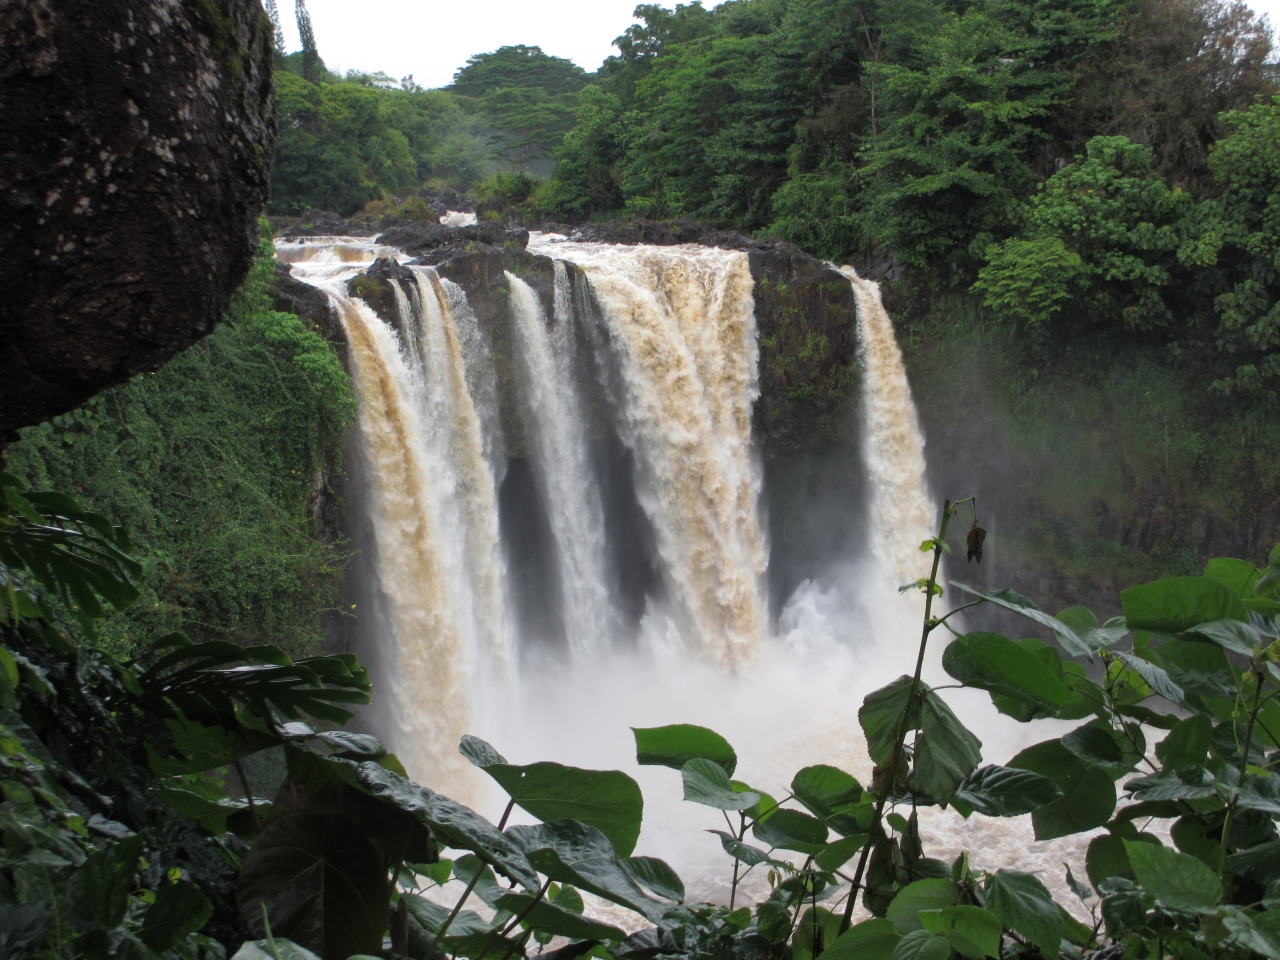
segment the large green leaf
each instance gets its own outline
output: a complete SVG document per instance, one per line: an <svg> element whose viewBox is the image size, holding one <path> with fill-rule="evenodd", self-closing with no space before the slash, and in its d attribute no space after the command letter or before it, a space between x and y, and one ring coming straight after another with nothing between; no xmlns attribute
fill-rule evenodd
<svg viewBox="0 0 1280 960"><path fill-rule="evenodd" d="M823 960L891 960L895 948L902 938L888 918L873 918L853 926L833 942L822 955Z"/></svg>
<svg viewBox="0 0 1280 960"><path fill-rule="evenodd" d="M1237 620L1225 619L1198 624L1185 632L1186 636L1210 640L1227 650L1251 658L1258 652L1262 642L1258 631L1250 624Z"/></svg>
<svg viewBox="0 0 1280 960"><path fill-rule="evenodd" d="M846 863L869 842L870 837L869 833L864 833L841 838L829 844L815 856L814 862L820 870L829 871L837 870Z"/></svg>
<svg viewBox="0 0 1280 960"><path fill-rule="evenodd" d="M1053 631L1063 646L1071 655L1090 658L1092 653L1089 646L1077 635L1073 628L1057 618L1045 613L1030 599L1011 590L1005 589L989 593L985 593L956 581L951 581L950 586L979 597L990 603L1029 619Z"/></svg>
<svg viewBox="0 0 1280 960"><path fill-rule="evenodd" d="M265 936L263 913L264 904L273 935L284 936L317 953L325 960L345 960L353 954L379 952L389 917L389 884L382 858L355 823L335 814L301 812L285 814L266 825L246 857L237 882L237 901L243 921L255 937Z"/></svg>
<svg viewBox="0 0 1280 960"><path fill-rule="evenodd" d="M859 721L865 736L872 761L881 767L890 761L895 743L902 730L914 728L919 717L919 697L911 698L912 680L911 676L903 676L867 696L858 712ZM928 689L922 682L918 690Z"/></svg>
<svg viewBox="0 0 1280 960"><path fill-rule="evenodd" d="M434 835L445 844L456 849L470 850L508 877L518 881L529 890L536 891L541 886L535 872L519 846L485 819L465 806L433 792L370 760L354 766L354 779L360 788L400 809L408 812L431 829Z"/></svg>
<svg viewBox="0 0 1280 960"><path fill-rule="evenodd" d="M745 843L732 834L722 830L711 830L707 831L719 837L723 848L730 856L749 867L767 863L773 866L782 867L787 866L784 862L772 858L766 850Z"/></svg>
<svg viewBox="0 0 1280 960"><path fill-rule="evenodd" d="M984 887L987 906L1004 924L1029 940L1047 957L1053 960L1059 956L1062 922L1058 907L1041 881L1030 873L1002 869L988 877Z"/></svg>
<svg viewBox="0 0 1280 960"><path fill-rule="evenodd" d="M1252 597L1254 585L1261 574L1251 562L1228 558L1216 558L1208 561L1203 574L1205 578L1221 583L1239 598Z"/></svg>
<svg viewBox="0 0 1280 960"><path fill-rule="evenodd" d="M723 768L730 777L736 769L737 757L732 747L724 737L707 728L689 724L675 724L653 728L632 728L635 737L638 763L642 765L662 765L681 770L687 761L695 758L713 761Z"/></svg>
<svg viewBox="0 0 1280 960"><path fill-rule="evenodd" d="M1028 770L987 764L970 773L956 790L953 799L987 816L1010 817L1030 813L1062 797L1063 790L1050 779Z"/></svg>
<svg viewBox="0 0 1280 960"><path fill-rule="evenodd" d="M981 742L958 719L942 699L930 690L926 690L921 709L921 731L915 743L915 761L911 780L912 788L942 803L948 802L956 789L981 761Z"/></svg>
<svg viewBox="0 0 1280 960"><path fill-rule="evenodd" d="M691 801L724 810L742 811L754 806L760 801L760 795L752 791L735 791L724 768L714 761L699 758L695 758L686 762L681 769L685 800Z"/></svg>
<svg viewBox="0 0 1280 960"><path fill-rule="evenodd" d="M949 880L939 879L923 879L911 883L898 892L889 905L886 916L894 925L895 930L902 934L925 928L919 916L921 910L938 910L956 903L959 893L956 885Z"/></svg>
<svg viewBox="0 0 1280 960"><path fill-rule="evenodd" d="M72 908L71 919L74 926L82 932L97 930L112 930L124 920L143 848L142 835L134 835L91 855L75 872L68 883L67 896Z"/></svg>
<svg viewBox="0 0 1280 960"><path fill-rule="evenodd" d="M1125 620L1130 629L1169 635L1180 633L1200 624L1227 619L1248 621L1247 612L1239 595L1220 582L1204 577L1180 577L1150 582L1123 590L1121 596Z"/></svg>
<svg viewBox="0 0 1280 960"><path fill-rule="evenodd" d="M1007 638L994 633L976 632L957 637L943 652L943 665L948 674L965 685L1012 697L1054 711L1063 706L1071 696L1071 692L1058 676L1036 654Z"/></svg>
<svg viewBox="0 0 1280 960"><path fill-rule="evenodd" d="M521 917L528 928L540 932L577 940L606 940L621 941L627 936L621 929L577 914L544 900L535 902L535 897L520 893L507 893L495 902L496 907Z"/></svg>
<svg viewBox="0 0 1280 960"><path fill-rule="evenodd" d="M944 907L939 910L925 910L919 916L924 927L930 934L947 937L953 949L972 960L981 960L985 957L999 958L1003 927L999 918L991 911L975 906L958 905Z"/></svg>
<svg viewBox="0 0 1280 960"><path fill-rule="evenodd" d="M643 798L639 786L631 777L619 771L603 771L587 770L551 762L542 762L524 766L490 763L482 768L525 810L540 820L575 819L599 828L611 841L621 856L630 856L640 833L643 810Z"/></svg>
<svg viewBox="0 0 1280 960"><path fill-rule="evenodd" d="M496 764L506 765L508 762L492 745L480 738L470 735L465 735L460 739L459 752L473 764L483 769Z"/></svg>
<svg viewBox="0 0 1280 960"><path fill-rule="evenodd" d="M212 905L199 889L189 883L175 883L163 887L157 892L155 901L146 910L138 936L153 951L164 952L205 925L212 913Z"/></svg>
<svg viewBox="0 0 1280 960"><path fill-rule="evenodd" d="M1185 704L1185 692L1172 680L1167 671L1145 659L1121 651L1120 656L1142 679L1151 688L1152 692L1178 705Z"/></svg>
<svg viewBox="0 0 1280 960"><path fill-rule="evenodd" d="M1139 801L1197 800L1214 796L1218 793L1212 772L1204 768L1191 766L1180 768L1165 768L1158 774L1128 781L1125 786Z"/></svg>
<svg viewBox="0 0 1280 960"><path fill-rule="evenodd" d="M784 808L778 810L768 820L754 824L752 831L756 839L770 847L791 850L808 854L817 854L825 847L828 836L828 829L819 819L799 811Z"/></svg>
<svg viewBox="0 0 1280 960"><path fill-rule="evenodd" d="M1214 871L1196 857L1156 845L1125 840L1125 847L1135 877L1144 890L1166 908L1189 912L1212 912L1223 897L1223 888Z"/></svg>
<svg viewBox="0 0 1280 960"><path fill-rule="evenodd" d="M588 891L634 911L656 922L666 910L668 906L649 897L622 867L616 852L606 836L596 828L571 820L559 820L537 825L509 827L507 832L520 846L535 869L550 879Z"/></svg>
<svg viewBox="0 0 1280 960"><path fill-rule="evenodd" d="M1051 740L1027 748L1009 761L1008 766L1032 771L1053 781L1062 791L1062 797L1034 811L1032 817L1036 839L1043 840L1085 831L1105 824L1110 818L1117 800L1114 782L1109 773L1076 757L1058 740Z"/></svg>
<svg viewBox="0 0 1280 960"><path fill-rule="evenodd" d="M1092 611L1082 606L1072 606L1057 613L1057 619L1069 626L1089 649L1096 651L1110 647L1122 639L1129 631L1122 618L1116 618L1100 626Z"/></svg>
<svg viewBox="0 0 1280 960"><path fill-rule="evenodd" d="M905 935L896 946L892 955L892 960L948 960L951 950L949 940L944 936L934 935L923 929L919 929Z"/></svg>
<svg viewBox="0 0 1280 960"><path fill-rule="evenodd" d="M281 936L270 940L246 941L231 960L321 960L314 953Z"/></svg>
<svg viewBox="0 0 1280 960"><path fill-rule="evenodd" d="M685 898L685 888L683 882L676 872L664 861L656 857L628 857L620 861L620 866L629 877L643 888L664 899L682 902Z"/></svg>
<svg viewBox="0 0 1280 960"><path fill-rule="evenodd" d="M814 765L802 769L793 778L791 788L794 798L830 827L846 837L860 831L854 809L862 799L863 793L861 786L855 778L844 771L830 765Z"/></svg>
<svg viewBox="0 0 1280 960"><path fill-rule="evenodd" d="M1162 644L1155 650L1170 678L1182 690L1202 696L1234 699L1238 693L1235 676L1223 650L1214 644L1175 639Z"/></svg>
<svg viewBox="0 0 1280 960"><path fill-rule="evenodd" d="M1165 767L1176 768L1191 766L1199 766L1205 762L1212 739L1213 729L1210 719L1202 714L1194 714L1177 723L1162 741L1156 745L1155 751L1158 758Z"/></svg>

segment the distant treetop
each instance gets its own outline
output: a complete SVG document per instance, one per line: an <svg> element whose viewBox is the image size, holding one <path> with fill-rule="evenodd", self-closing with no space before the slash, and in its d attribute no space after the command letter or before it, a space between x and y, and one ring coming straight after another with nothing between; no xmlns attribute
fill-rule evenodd
<svg viewBox="0 0 1280 960"><path fill-rule="evenodd" d="M451 90L465 96L480 97L490 90L507 87L528 88L540 88L550 97L575 93L589 82L590 77L584 69L569 60L548 55L538 46L515 45L502 47L495 51L471 56L465 65L456 72Z"/></svg>

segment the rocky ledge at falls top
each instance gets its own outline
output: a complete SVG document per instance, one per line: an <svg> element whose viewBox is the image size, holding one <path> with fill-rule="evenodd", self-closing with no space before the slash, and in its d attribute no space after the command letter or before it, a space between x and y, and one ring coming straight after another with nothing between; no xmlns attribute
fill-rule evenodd
<svg viewBox="0 0 1280 960"><path fill-rule="evenodd" d="M848 395L856 383L856 319L850 283L825 264L785 242L763 241L685 221L666 223L632 220L583 227L573 232L573 239L609 243L662 245L695 243L745 251L755 282L755 309L759 334L761 395L755 410L754 427L767 458L786 457L827 446L839 428ZM490 342L497 375L501 418L509 452L518 456L523 449L523 428L517 412L506 270L524 279L539 294L548 316L553 314L554 261L527 251L528 230L492 222L466 227L448 227L428 223L406 224L380 234L378 242L401 249L417 258L412 262L436 266L442 276L460 285ZM411 272L390 260L382 260L350 284L350 293L364 299L383 317L392 319L396 307L387 280L411 278ZM326 306L310 301L295 310L285 299L304 296L281 264L275 289L278 308L298 312L336 338L341 337ZM590 430L603 429L608 403L602 394L583 398ZM580 384L599 383L586 349L580 349Z"/></svg>
<svg viewBox="0 0 1280 960"><path fill-rule="evenodd" d="M157 366L213 329L249 268L258 242L257 219L266 198L275 127L271 74L272 27L258 0L178 4L153 0L107 3L84 0L0 4L0 252L0 435L75 407L100 390Z"/></svg>

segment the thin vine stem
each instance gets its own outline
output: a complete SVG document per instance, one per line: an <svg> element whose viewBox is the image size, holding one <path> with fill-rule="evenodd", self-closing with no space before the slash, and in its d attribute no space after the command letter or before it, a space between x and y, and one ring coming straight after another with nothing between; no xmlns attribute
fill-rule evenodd
<svg viewBox="0 0 1280 960"><path fill-rule="evenodd" d="M881 825L886 804L893 794L897 770L906 738L911 731L912 705L919 695L920 682L929 635L942 621L932 619L932 605L950 520L961 503L973 502L973 497L955 502L945 501L939 533L934 543L931 573L925 585L926 600L916 664L906 704L889 763L889 782L884 795L878 800L869 830L871 835L861 854L854 876L851 893L846 905L839 932L844 933L850 926L857 899L857 892L861 887L871 853L876 845L875 834L882 831Z"/></svg>

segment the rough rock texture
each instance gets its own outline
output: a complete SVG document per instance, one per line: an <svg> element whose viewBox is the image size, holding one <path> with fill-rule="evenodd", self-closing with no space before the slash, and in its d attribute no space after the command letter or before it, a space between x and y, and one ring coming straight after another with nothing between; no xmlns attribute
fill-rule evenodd
<svg viewBox="0 0 1280 960"><path fill-rule="evenodd" d="M327 294L315 287L294 278L289 263L276 262L275 267L275 277L267 290L275 310L296 315L306 324L321 333L336 349L346 363L346 339L340 320Z"/></svg>
<svg viewBox="0 0 1280 960"><path fill-rule="evenodd" d="M123 0L107 3L84 0L12 0L0 5L0 247L0 432L32 424L78 405L103 388L155 367L211 330L249 267L257 242L257 219L267 195L274 134L271 88L271 25L257 0Z"/></svg>
<svg viewBox="0 0 1280 960"><path fill-rule="evenodd" d="M316 236L339 236L366 237L375 235L380 229L377 225L361 220L344 218L333 212L318 210L312 210L299 217L270 217L269 223L273 233L287 240L298 240Z"/></svg>
<svg viewBox="0 0 1280 960"><path fill-rule="evenodd" d="M527 245L529 232L523 228L509 229L503 225L489 222L462 227L420 222L396 227L380 235L377 239L379 243L401 249L415 257L443 250L451 255L455 252L463 252L476 244L507 248L523 251Z"/></svg>
<svg viewBox="0 0 1280 960"><path fill-rule="evenodd" d="M394 325L399 325L399 313L394 294L389 284L390 281L399 281L404 291L417 282L415 273L392 258L378 258L366 272L351 279L348 283L347 290L349 295L363 300L383 319ZM406 336L406 331L400 330L402 336Z"/></svg>

